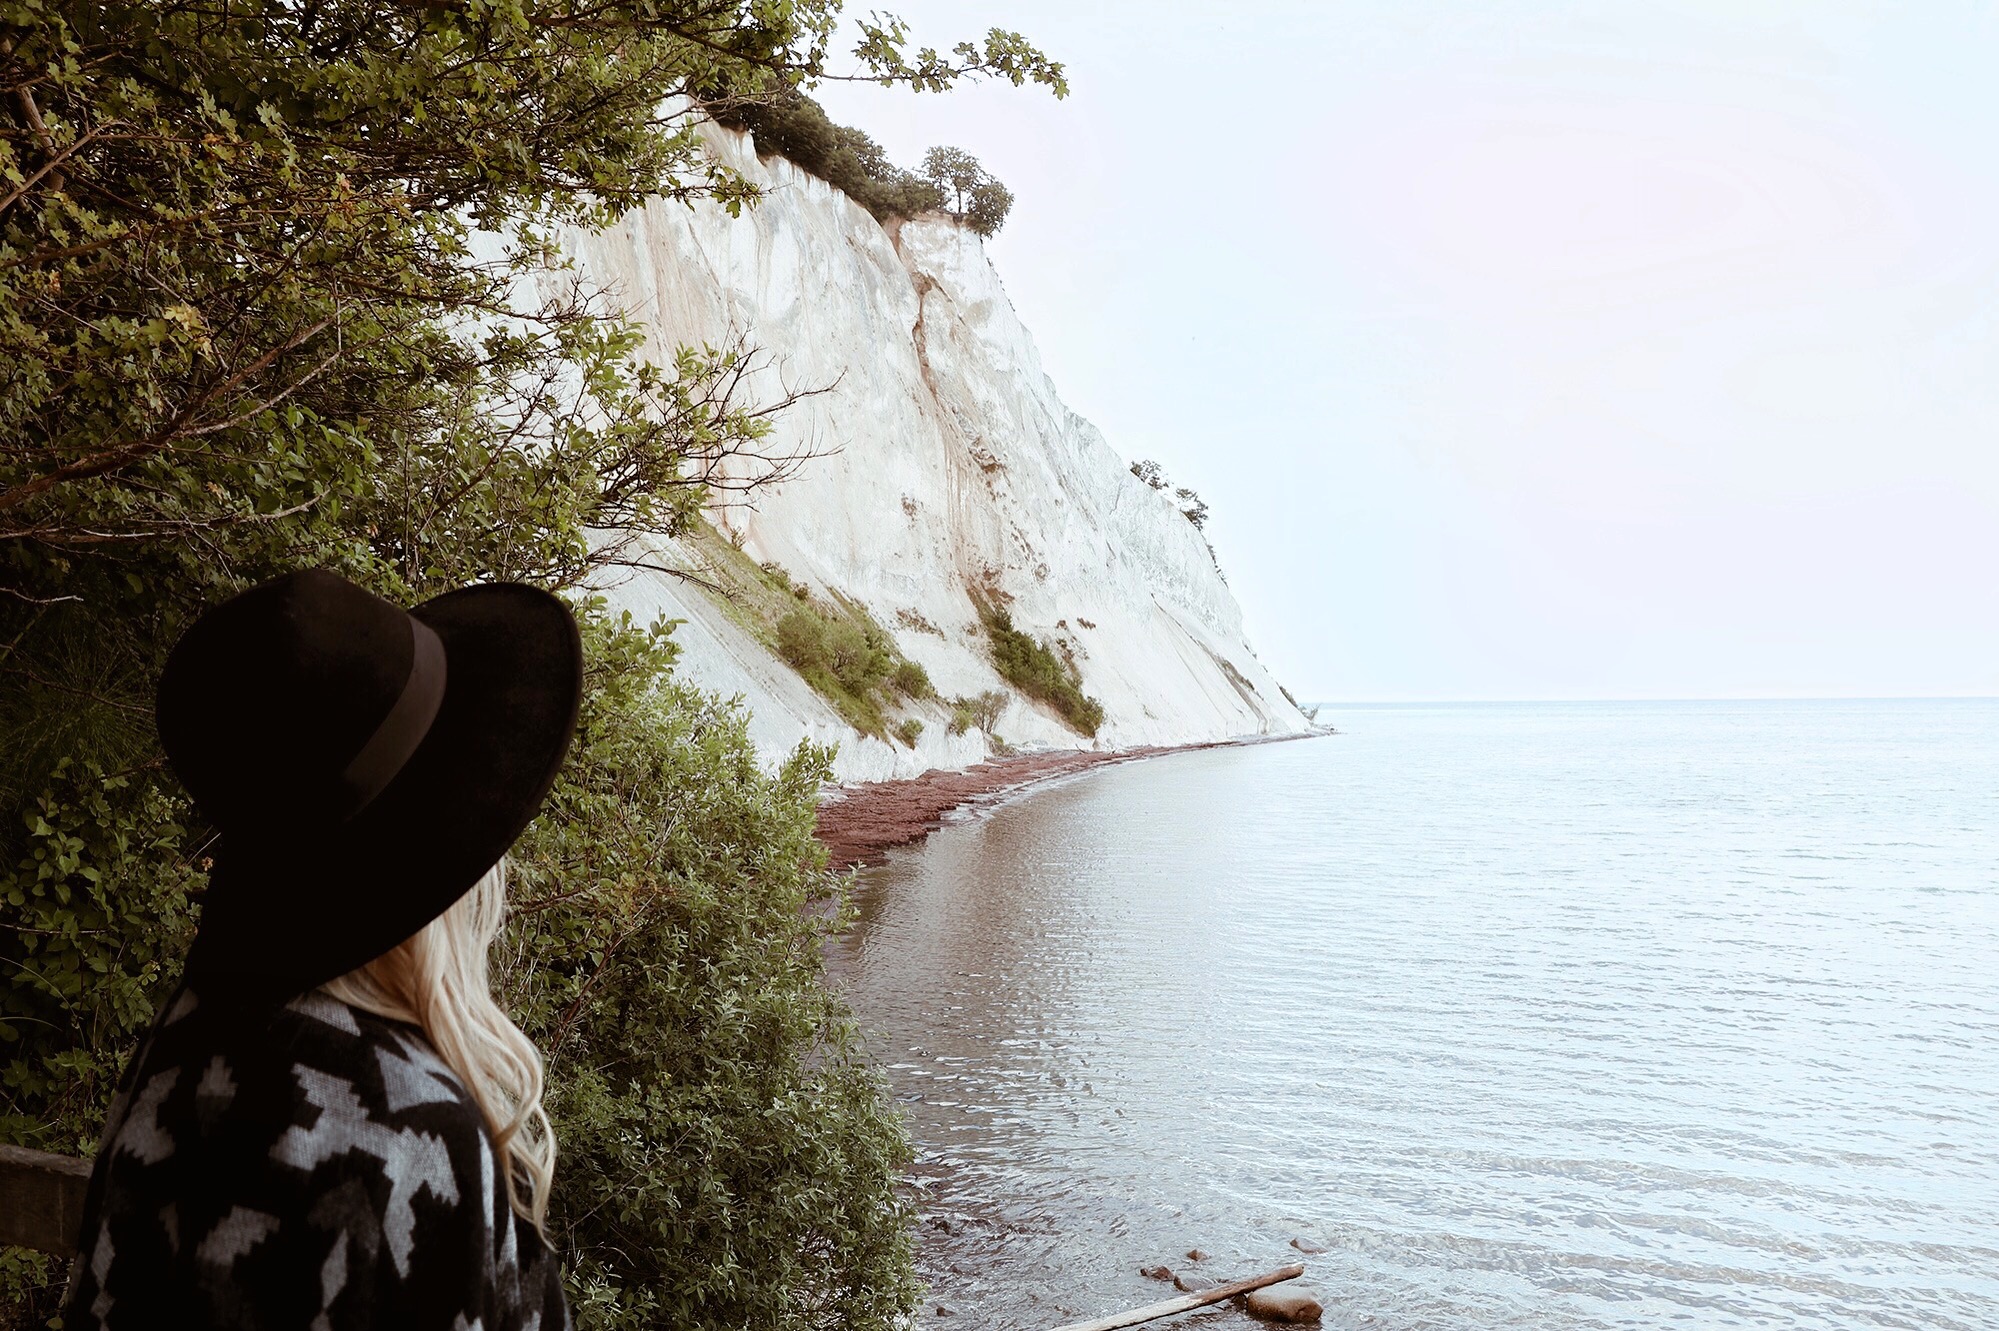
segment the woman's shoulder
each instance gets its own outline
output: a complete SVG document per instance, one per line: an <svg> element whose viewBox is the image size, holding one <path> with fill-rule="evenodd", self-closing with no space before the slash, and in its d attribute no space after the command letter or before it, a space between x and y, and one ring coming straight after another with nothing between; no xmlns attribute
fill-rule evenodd
<svg viewBox="0 0 1999 1331"><path fill-rule="evenodd" d="M397 1324L446 1327L463 1307L495 1306L521 1275L495 1265L512 1248L502 1177L476 1102L419 1031L313 994L254 1024L190 1021L200 1005L190 998L157 1031L99 1156L73 1309L178 1310L149 1324L238 1325L219 1308L256 1309L258 1325L377 1326L363 1310L395 1307L410 1315Z"/></svg>
<svg viewBox="0 0 1999 1331"><path fill-rule="evenodd" d="M305 1095L326 1109L355 1110L396 1119L420 1110L422 1118L439 1123L468 1118L473 1125L482 1122L477 1105L458 1074L440 1057L420 1028L350 1006L316 990L292 1001L272 1022L257 1053L266 1060L289 1065L290 1075Z"/></svg>
<svg viewBox="0 0 1999 1331"><path fill-rule="evenodd" d="M115 1155L230 1164L231 1172L271 1171L323 1186L332 1175L364 1170L425 1176L440 1195L456 1191L442 1174L478 1177L489 1170L490 1143L478 1104L418 1028L348 1006L316 990L254 1021L236 1020L185 995L140 1057L122 1118L105 1145Z"/></svg>

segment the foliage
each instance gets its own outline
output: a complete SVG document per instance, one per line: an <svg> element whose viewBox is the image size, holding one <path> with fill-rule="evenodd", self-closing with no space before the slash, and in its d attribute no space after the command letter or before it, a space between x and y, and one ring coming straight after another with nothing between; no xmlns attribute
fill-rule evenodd
<svg viewBox="0 0 1999 1331"><path fill-rule="evenodd" d="M25 808L15 858L0 879L0 953L9 963L0 996L0 1141L71 1154L90 1154L129 1047L152 1020L155 1002L173 980L193 931L194 846L177 788L157 770L111 775L98 766L63 760L51 772L47 786ZM32 1325L52 1314L64 1271L55 1261L36 1254L0 1249L0 1325Z"/></svg>
<svg viewBox="0 0 1999 1331"><path fill-rule="evenodd" d="M830 752L803 746L774 776L758 769L742 708L668 679L669 640L599 616L591 621L592 686L571 760L547 811L514 854L516 906L502 947L504 988L530 1035L550 1054L552 1099L562 1153L554 1207L583 1324L600 1327L888 1326L914 1299L906 1212L893 1191L908 1148L844 1011L822 982L822 939L842 925L840 886L812 835L816 792L829 773Z"/></svg>
<svg viewBox="0 0 1999 1331"><path fill-rule="evenodd" d="M1011 192L988 172L974 157L960 149L940 146L929 149L923 162L922 174L949 202L943 210L980 235L989 238L999 231L1014 202Z"/></svg>
<svg viewBox="0 0 1999 1331"><path fill-rule="evenodd" d="M924 667L919 663L905 658L897 662L889 678L890 684L900 693L909 698L921 701L936 698L936 691Z"/></svg>
<svg viewBox="0 0 1999 1331"><path fill-rule="evenodd" d="M879 145L863 131L834 124L815 100L799 92L786 92L765 100L716 105L715 116L723 125L750 130L758 153L780 156L838 188L881 221L910 217L942 207L944 195L934 183L892 165Z"/></svg>
<svg viewBox="0 0 1999 1331"><path fill-rule="evenodd" d="M903 719L893 729L893 735L906 747L914 749L925 727L921 720L912 717Z"/></svg>
<svg viewBox="0 0 1999 1331"><path fill-rule="evenodd" d="M1006 693L996 690L988 690L972 696L961 696L952 700L952 715L947 732L955 737L971 729L978 729L995 739L994 730L1008 700Z"/></svg>
<svg viewBox="0 0 1999 1331"><path fill-rule="evenodd" d="M1050 704L1075 731L1093 737L1105 717L1100 702L1081 693L1079 673L1047 644L1015 628L1009 613L1000 607L983 608L982 617L989 639L994 665L1003 678L1027 694Z"/></svg>
<svg viewBox="0 0 1999 1331"><path fill-rule="evenodd" d="M784 91L763 98L715 101L710 109L719 123L750 131L759 154L780 156L837 187L883 222L941 210L984 237L994 236L1004 223L1014 200L1011 192L962 149L934 146L926 155L920 172L913 173L893 165L880 145L863 131L834 123L815 100L797 91Z"/></svg>
<svg viewBox="0 0 1999 1331"><path fill-rule="evenodd" d="M789 611L775 625L776 648L781 657L840 710L844 718L865 734L881 736L887 732L883 691L896 666L897 656L890 638L859 607L824 606L807 600Z"/></svg>
<svg viewBox="0 0 1999 1331"><path fill-rule="evenodd" d="M683 349L661 366L640 358L641 336L559 272L551 238L562 224L601 224L651 196L753 205L755 190L707 156L695 131L702 95L764 96L824 74L838 0L518 0L490 7L405 0L0 0L0 802L0 1139L78 1151L94 1142L115 1069L176 979L208 834L162 766L151 722L151 686L168 645L203 607L275 572L317 563L406 602L467 582L517 578L577 594L594 661L586 743L526 848L523 879L546 899L517 925L509 980L537 1034L561 1044L551 1091L566 1155L557 1218L585 1325L889 1326L913 1304L901 1215L886 1199L902 1148L818 971L802 903L827 888L804 834L820 759L804 754L774 779L756 774L738 713L665 680L669 652L577 591L642 558L644 536L685 532L713 490L766 484L803 460L768 451L770 416L793 400L744 402L755 346ZM1060 68L1008 32L946 55L910 50L898 22L862 22L856 76L933 90L971 73L1063 87ZM46 1311L50 1265L7 1253L0 1273L0 1323ZM693 1153L658 1189L631 1184L633 1161L658 1162Z"/></svg>
<svg viewBox="0 0 1999 1331"><path fill-rule="evenodd" d="M1139 460L1130 465L1131 473L1155 490L1171 490L1179 510L1197 530L1203 530L1209 514L1209 507L1193 489L1185 487L1173 487L1160 464L1152 460Z"/></svg>
<svg viewBox="0 0 1999 1331"><path fill-rule="evenodd" d="M686 540L702 557L706 584L726 614L785 661L862 734L886 739L893 731L888 714L902 703L927 701L936 695L922 666L903 657L892 638L862 606L837 593L821 599L776 563L757 564L706 522L691 529Z"/></svg>

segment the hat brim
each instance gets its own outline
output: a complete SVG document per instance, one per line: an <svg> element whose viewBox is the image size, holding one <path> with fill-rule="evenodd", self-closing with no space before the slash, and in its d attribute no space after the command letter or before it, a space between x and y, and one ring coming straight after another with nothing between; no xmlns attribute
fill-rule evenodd
<svg viewBox="0 0 1999 1331"><path fill-rule="evenodd" d="M444 698L426 736L397 776L357 816L309 844L252 846L220 845L187 975L197 990L231 989L246 998L284 1001L386 953L444 912L498 862L536 815L554 782L576 726L583 675L580 635L568 606L546 591L514 584L490 584L452 591L410 611L443 640L447 664Z"/></svg>

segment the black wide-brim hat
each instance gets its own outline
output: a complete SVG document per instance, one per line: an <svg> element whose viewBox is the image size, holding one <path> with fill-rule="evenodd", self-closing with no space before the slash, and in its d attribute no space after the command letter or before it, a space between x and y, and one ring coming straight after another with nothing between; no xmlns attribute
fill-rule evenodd
<svg viewBox="0 0 1999 1331"><path fill-rule="evenodd" d="M168 757L220 835L186 976L198 993L282 1003L387 952L444 912L498 862L536 814L554 781L576 725L583 675L580 637L569 606L547 591L508 583L455 590L406 611L330 573L310 569L255 587L205 614L175 648L160 682L157 718Z"/></svg>

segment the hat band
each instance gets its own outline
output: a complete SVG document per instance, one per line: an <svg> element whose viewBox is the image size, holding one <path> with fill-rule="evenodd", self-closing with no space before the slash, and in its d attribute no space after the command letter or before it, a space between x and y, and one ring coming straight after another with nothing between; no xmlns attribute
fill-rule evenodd
<svg viewBox="0 0 1999 1331"><path fill-rule="evenodd" d="M413 652L410 673L399 696L373 734L341 774L340 785L347 798L341 822L355 817L379 796L407 764L432 726L444 698L447 662L444 646L436 633L413 616L405 616L413 631Z"/></svg>

